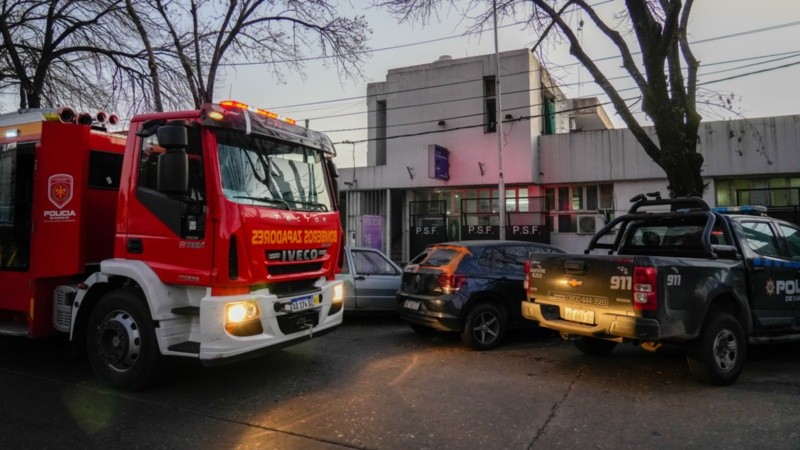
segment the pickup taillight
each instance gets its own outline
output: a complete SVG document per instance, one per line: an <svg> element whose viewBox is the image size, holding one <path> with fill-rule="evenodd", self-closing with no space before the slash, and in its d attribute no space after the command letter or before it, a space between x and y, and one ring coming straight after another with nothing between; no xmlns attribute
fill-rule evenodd
<svg viewBox="0 0 800 450"><path fill-rule="evenodd" d="M525 260L523 265L524 279L523 286L525 291L527 296L530 286L530 273L531 265L529 260Z"/></svg>
<svg viewBox="0 0 800 450"><path fill-rule="evenodd" d="M656 267L643 266L635 266L633 272L633 306L634 310L656 310L658 305L657 272Z"/></svg>

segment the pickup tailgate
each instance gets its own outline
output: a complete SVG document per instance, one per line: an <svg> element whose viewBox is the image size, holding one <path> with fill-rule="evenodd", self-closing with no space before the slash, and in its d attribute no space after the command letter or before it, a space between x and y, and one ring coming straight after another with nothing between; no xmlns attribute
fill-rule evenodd
<svg viewBox="0 0 800 450"><path fill-rule="evenodd" d="M528 302L523 302L522 311L524 317L540 322L541 326L554 329L563 333L608 338L653 339L658 338L658 321L651 319L643 318L647 311L657 308L657 285L655 269L642 266L635 269L634 257L600 255L579 255L547 254L533 256L530 264Z"/></svg>

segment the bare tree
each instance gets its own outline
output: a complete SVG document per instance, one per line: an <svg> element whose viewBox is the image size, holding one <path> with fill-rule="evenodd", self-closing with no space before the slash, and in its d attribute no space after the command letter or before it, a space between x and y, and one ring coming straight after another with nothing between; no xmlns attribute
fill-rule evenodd
<svg viewBox="0 0 800 450"><path fill-rule="evenodd" d="M697 150L699 125L702 118L697 110L696 92L699 62L692 53L687 37L687 25L694 0L625 0L625 9L611 19L604 19L586 0L497 0L498 14L515 15L527 10L529 24L538 34L540 43L543 39L552 38L569 45L570 52L589 73L609 98L615 109L650 158L664 170L669 182L668 188L671 196L702 195L706 188L701 175L703 157ZM570 20L569 15L579 12L616 48L628 79L633 81L638 92L634 98L624 98L605 72L584 49L577 35L578 20ZM444 3L456 8L460 3L454 0L378 0L374 5L387 8L404 20L420 19L424 21ZM473 14L480 26L492 16L492 1L472 0L461 11L466 15ZM633 107L641 104L641 110L653 123L657 140L651 138L637 119Z"/></svg>
<svg viewBox="0 0 800 450"><path fill-rule="evenodd" d="M228 64L263 62L279 79L289 68L302 73L304 56L313 51L316 57L330 58L344 76L357 77L367 50L366 39L370 31L363 17L339 17L335 0L236 0L228 2L211 0L0 0L0 93L18 95L21 109L62 104L102 107L108 105L131 112L195 106L213 100L215 88Z"/></svg>
<svg viewBox="0 0 800 450"><path fill-rule="evenodd" d="M3 39L0 54L0 90L19 90L19 108L38 108L46 104L74 103L100 107L112 97L121 80L140 79L148 73L143 70L141 53L128 45L124 35L115 27L113 16L124 5L120 0L3 0L0 4L0 35ZM110 73L112 80L105 79Z"/></svg>
<svg viewBox="0 0 800 450"><path fill-rule="evenodd" d="M154 63L160 68L153 73L154 100L159 98L158 90L164 87L156 75L180 71L194 106L213 100L217 84L221 79L224 66L229 64L262 62L269 67L279 79L287 68L303 73L302 58L312 50L318 55L331 58L344 76L358 76L367 49L366 40L369 30L363 17L345 18L337 15L337 2L330 0L285 0L281 1L249 0L222 2L210 0L149 0L133 4L128 0L130 19L135 23L146 17L149 22L160 24L163 34L157 36L142 26L135 25L147 51L151 71ZM159 61L155 48L168 49L172 58ZM159 44L147 42L152 39L160 39Z"/></svg>
<svg viewBox="0 0 800 450"><path fill-rule="evenodd" d="M117 91L117 102L128 105L131 113L145 111L163 111L167 109L180 109L190 107L195 103L192 98L193 90L191 80L187 80L184 72L176 68L178 64L177 52L161 15L156 13L153 3L130 0L124 0L124 9L117 12L116 18L119 22L119 27L129 31L128 37L138 36L139 40L133 39L130 45L138 44L146 67L146 76L134 78L127 77L127 89ZM126 78L124 73L117 71L114 75L121 80Z"/></svg>

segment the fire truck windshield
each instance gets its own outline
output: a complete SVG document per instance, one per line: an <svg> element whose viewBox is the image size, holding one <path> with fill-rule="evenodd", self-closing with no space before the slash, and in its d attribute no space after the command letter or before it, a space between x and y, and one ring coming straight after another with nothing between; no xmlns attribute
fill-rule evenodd
<svg viewBox="0 0 800 450"><path fill-rule="evenodd" d="M319 151L293 143L289 143L254 135L246 135L240 132L218 129L217 138L222 189L226 198L233 202L245 204L260 204L275 208L308 211L328 211L332 209L325 176L323 156Z"/></svg>

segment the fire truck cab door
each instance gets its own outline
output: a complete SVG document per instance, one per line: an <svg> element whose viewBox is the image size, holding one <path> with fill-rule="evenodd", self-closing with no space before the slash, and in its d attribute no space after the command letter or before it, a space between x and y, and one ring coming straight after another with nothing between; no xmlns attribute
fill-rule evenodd
<svg viewBox="0 0 800 450"><path fill-rule="evenodd" d="M159 192L157 184L158 160L165 150L159 146L156 134L136 138L136 156L133 161L132 192L128 199L127 228L124 245L124 251L129 259L137 259L146 262L158 275L162 282L197 285L209 285L211 275L213 239L212 234L206 230L207 207L205 181L205 169L201 130L197 127L187 127L188 141L186 152L188 156L188 192L184 195L172 195Z"/></svg>

